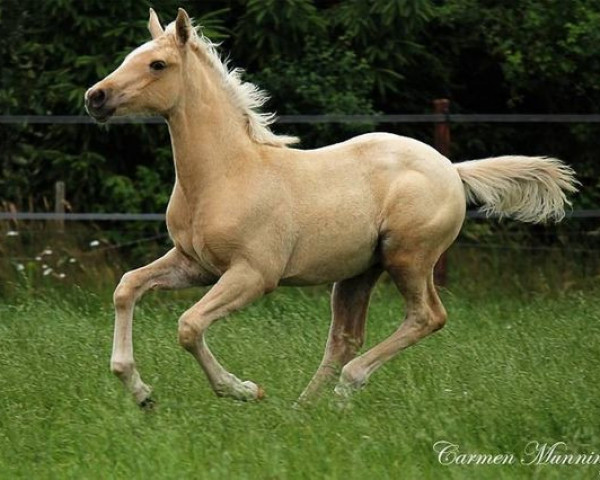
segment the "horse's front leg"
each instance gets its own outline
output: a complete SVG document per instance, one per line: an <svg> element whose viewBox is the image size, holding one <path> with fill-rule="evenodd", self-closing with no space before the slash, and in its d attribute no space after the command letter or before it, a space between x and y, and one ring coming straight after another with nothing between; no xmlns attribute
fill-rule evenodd
<svg viewBox="0 0 600 480"><path fill-rule="evenodd" d="M137 403L141 406L151 406L150 394L151 390L141 379L134 362L132 334L133 311L136 301L147 291L152 288L175 289L183 288L202 283L202 274L196 264L174 248L162 257L148 265L124 274L114 293L115 317L115 322L113 348L111 359L111 370L124 384L128 391L132 393Z"/></svg>
<svg viewBox="0 0 600 480"><path fill-rule="evenodd" d="M178 335L181 346L194 356L205 373L215 393L220 396L227 396L242 400L249 400L260 399L264 394L261 388L251 381L242 381L228 371L218 362L209 349L204 338L207 328L215 321L234 311L242 308L271 290L276 286L276 282L269 281L264 275L244 262L234 265L228 269L210 291L197 303L183 314L179 321Z"/></svg>

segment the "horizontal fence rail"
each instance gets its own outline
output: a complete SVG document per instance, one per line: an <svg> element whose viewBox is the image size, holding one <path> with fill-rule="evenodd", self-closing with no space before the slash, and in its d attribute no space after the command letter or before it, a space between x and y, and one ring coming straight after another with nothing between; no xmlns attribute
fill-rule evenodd
<svg viewBox="0 0 600 480"><path fill-rule="evenodd" d="M364 115L283 115L276 117L276 123L283 124L307 124L340 123L358 124L363 123L375 123L379 124L392 123L600 123L600 114L470 114L434 113L432 114L398 114ZM0 124L93 124L97 122L87 115L0 115ZM160 117L143 117L132 116L128 117L113 117L106 123L111 124L166 124L165 120Z"/></svg>
<svg viewBox="0 0 600 480"><path fill-rule="evenodd" d="M458 114L446 113L449 103L443 100L438 113L424 114L343 115L282 115L276 118L276 123L285 124L315 124L338 123L356 124L365 123L425 123L438 124L461 123L600 123L600 114ZM0 212L0 220L11 220L86 221L165 221L165 215L156 213L70 213ZM0 115L0 124L60 124L83 125L97 123L94 119L86 115ZM129 116L112 118L106 123L111 124L166 124L165 119L158 117ZM600 218L600 210L596 209L568 211L566 216L572 218ZM467 211L467 218L478 219L488 218L485 214L476 210Z"/></svg>
<svg viewBox="0 0 600 480"><path fill-rule="evenodd" d="M0 212L0 220L44 220L53 221L57 220L74 221L165 221L165 214L153 213L66 213L62 214L58 213L42 212Z"/></svg>
<svg viewBox="0 0 600 480"><path fill-rule="evenodd" d="M111 221L115 222L128 221L165 221L165 214L155 213L64 213L64 214L45 212L0 212L0 221L5 220L11 220L15 221L20 220L27 221L25 220L67 221ZM567 218L600 218L600 209L590 209L586 210L577 210L565 213ZM476 210L468 210L467 217L473 219L480 219L491 218L483 213Z"/></svg>

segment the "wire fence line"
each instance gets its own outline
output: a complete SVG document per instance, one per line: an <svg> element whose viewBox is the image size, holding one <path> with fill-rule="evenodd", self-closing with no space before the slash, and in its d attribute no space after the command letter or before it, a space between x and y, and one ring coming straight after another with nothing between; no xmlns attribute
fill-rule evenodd
<svg viewBox="0 0 600 480"><path fill-rule="evenodd" d="M434 113L430 114L403 114L347 115L342 114L290 115L281 115L276 118L276 123L287 124L358 123L375 123L379 124L392 123L600 123L600 114L469 114ZM86 115L0 115L0 124L96 124L95 120ZM129 117L113 117L106 123L111 124L167 124L162 117L151 117L131 116Z"/></svg>
<svg viewBox="0 0 600 480"><path fill-rule="evenodd" d="M123 248L156 241L169 238L169 233L162 233L160 234L154 235L109 245L100 247L90 247L90 250L76 253L78 257L84 257L96 255ZM42 257L39 255L35 256L10 256L9 259L13 261L42 261Z"/></svg>
<svg viewBox="0 0 600 480"><path fill-rule="evenodd" d="M465 239L456 241L454 247L462 250L467 249L486 250L490 251L537 252L572 254L590 254L597 255L600 251L600 247L593 242L589 245L576 243L577 246L567 244L555 245L528 245L509 243L497 243L475 242ZM89 243L89 250L77 252L76 256L81 259L126 248L161 240L165 240L169 238L169 234L165 232L147 236L132 240L117 242L113 244L106 244L102 247L98 241ZM9 255L6 259L12 262L26 262L30 261L43 262L45 253L48 247L45 247L43 252L40 248L38 253L27 255L18 254L16 255ZM24 232L11 232L20 237ZM29 233L35 233L44 234L45 231L30 232Z"/></svg>
<svg viewBox="0 0 600 480"><path fill-rule="evenodd" d="M595 248L556 246L507 245L503 244L493 244L466 242L458 240L453 246L455 248L466 249L512 251L533 252L555 252L584 253L597 254L600 250L599 248ZM160 240L168 239L169 235L165 233L141 238L135 240L117 243L97 248L91 248L90 250L77 253L77 257L81 258L98 255L109 252ZM43 259L39 255L35 256L24 256L19 255L8 257L10 261L24 262L29 261L36 261L41 262Z"/></svg>

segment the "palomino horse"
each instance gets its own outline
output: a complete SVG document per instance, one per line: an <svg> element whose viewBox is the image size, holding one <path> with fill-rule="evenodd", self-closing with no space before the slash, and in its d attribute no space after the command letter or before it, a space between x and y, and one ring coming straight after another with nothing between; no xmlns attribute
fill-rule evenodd
<svg viewBox="0 0 600 480"><path fill-rule="evenodd" d="M273 115L256 112L267 97L252 84L241 81L239 70L229 70L219 57L212 42L197 33L185 11L180 8L176 20L163 30L154 11L150 10L149 29L153 39L130 53L119 68L88 90L84 98L88 112L99 121L123 114L157 114L166 118L171 136L176 176L167 212L167 226L175 247L155 262L125 274L114 292L116 315L111 368L142 406L151 405L150 389L141 379L134 362L132 339L133 304L150 288L175 289L198 285L214 285L207 294L179 318L178 335L179 343L197 359L217 395L246 400L262 398L263 390L251 381L242 381L224 369L208 348L204 336L210 324L243 307L281 285L309 285L333 283L331 326L322 362L300 399L310 398L341 371L335 392L345 398L362 386L370 375L397 353L444 326L447 315L434 286L432 272L437 260L456 238L464 220L467 200L477 201L487 213L533 222L563 218L567 192L576 191L574 172L558 160L539 157L508 156L454 164L432 148L416 140L385 133L366 134L332 146L306 151L287 147L297 139L273 134L268 127ZM382 271L388 272L406 301L406 316L398 329L381 343L359 356L370 294Z"/></svg>

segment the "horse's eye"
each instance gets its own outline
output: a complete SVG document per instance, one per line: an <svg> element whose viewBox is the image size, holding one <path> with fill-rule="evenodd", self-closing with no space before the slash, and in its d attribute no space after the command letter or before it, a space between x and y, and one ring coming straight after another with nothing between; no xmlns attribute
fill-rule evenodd
<svg viewBox="0 0 600 480"><path fill-rule="evenodd" d="M165 69L166 67L166 63L163 61L154 61L150 64L150 68L155 71L159 71Z"/></svg>

